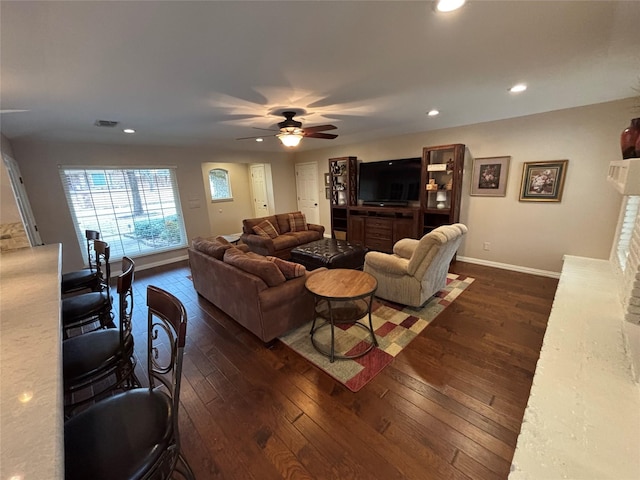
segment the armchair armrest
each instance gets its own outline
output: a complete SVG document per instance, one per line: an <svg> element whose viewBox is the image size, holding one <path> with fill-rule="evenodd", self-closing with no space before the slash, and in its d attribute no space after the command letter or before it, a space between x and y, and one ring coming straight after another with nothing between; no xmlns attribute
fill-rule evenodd
<svg viewBox="0 0 640 480"><path fill-rule="evenodd" d="M275 247L272 239L255 234L242 233L240 240L247 245L251 251L264 255L273 255L275 251Z"/></svg>
<svg viewBox="0 0 640 480"><path fill-rule="evenodd" d="M401 276L409 274L407 272L408 260L398 256L373 251L367 253L365 256L365 267L369 267L384 273Z"/></svg>
<svg viewBox="0 0 640 480"><path fill-rule="evenodd" d="M323 235L325 231L325 227L322 225L307 223L307 226L309 230L312 230L317 231L322 235Z"/></svg>
<svg viewBox="0 0 640 480"><path fill-rule="evenodd" d="M420 241L416 239L405 238L396 242L393 247L393 253L401 257L409 260L412 256Z"/></svg>

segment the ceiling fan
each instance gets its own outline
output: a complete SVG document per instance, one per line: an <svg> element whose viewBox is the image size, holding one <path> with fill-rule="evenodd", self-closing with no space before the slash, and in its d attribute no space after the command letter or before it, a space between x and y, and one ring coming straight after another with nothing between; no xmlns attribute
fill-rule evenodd
<svg viewBox="0 0 640 480"><path fill-rule="evenodd" d="M283 144L288 147L294 147L298 145L303 137L325 139L331 139L338 138L336 134L323 133L324 131L338 128L333 125L321 125L302 128L302 123L293 119L297 112L293 111L283 111L282 114L286 119L278 123L279 133L272 135L278 137ZM253 139L261 138L261 136L247 137L238 138L237 140ZM275 131L276 130L262 129L261 130Z"/></svg>

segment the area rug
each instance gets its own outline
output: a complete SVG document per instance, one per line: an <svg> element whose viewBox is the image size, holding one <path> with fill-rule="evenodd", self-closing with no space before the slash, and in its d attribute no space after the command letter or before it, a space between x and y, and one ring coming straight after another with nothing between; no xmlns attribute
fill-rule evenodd
<svg viewBox="0 0 640 480"><path fill-rule="evenodd" d="M448 274L446 287L437 293L421 308L409 307L375 298L372 308L372 322L379 345L362 357L354 359L337 359L332 363L312 346L310 336L311 322L287 333L278 339L322 370L354 392L358 391L387 366L440 313L456 299L475 279L457 274ZM340 325L335 327L335 352L343 354L352 355L366 348L370 339L369 333L361 328L350 325ZM330 328L326 327L316 332L314 339L328 351L330 343ZM368 319L365 315L361 321L368 326Z"/></svg>

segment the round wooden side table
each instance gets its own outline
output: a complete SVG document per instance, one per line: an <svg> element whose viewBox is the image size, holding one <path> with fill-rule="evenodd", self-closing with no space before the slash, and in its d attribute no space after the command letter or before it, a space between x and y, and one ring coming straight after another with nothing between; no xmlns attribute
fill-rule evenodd
<svg viewBox="0 0 640 480"><path fill-rule="evenodd" d="M358 270L344 269L331 269L311 275L306 281L305 286L316 298L316 313L310 332L312 344L317 351L326 356L333 362L335 358L348 359L360 357L369 352L373 347L378 345L372 325L371 309L374 295L377 288L377 280L372 275ZM336 324L351 324L368 331L371 337L371 342L365 350L354 355L343 355L335 353L335 328ZM329 352L321 347L316 341L314 336L317 331L328 326L331 330L331 339ZM357 321L368 314L369 326ZM316 321L318 317L324 320L322 324L316 327Z"/></svg>

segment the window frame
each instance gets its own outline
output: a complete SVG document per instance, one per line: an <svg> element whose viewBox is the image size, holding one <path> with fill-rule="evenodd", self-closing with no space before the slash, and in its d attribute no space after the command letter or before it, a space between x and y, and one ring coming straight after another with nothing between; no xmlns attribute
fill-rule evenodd
<svg viewBox="0 0 640 480"><path fill-rule="evenodd" d="M216 167L209 170L208 175L208 180L210 197L211 203L224 202L233 201L232 185L231 184L230 172L226 169L218 167ZM226 183L226 187L229 195L224 197L214 197L214 190L212 180L212 174L215 172L222 172L224 175Z"/></svg>
<svg viewBox="0 0 640 480"><path fill-rule="evenodd" d="M85 235L85 229L101 231L101 238L111 246L111 262L121 259L124 255L134 258L183 249L189 247L177 179L177 166L100 166L58 165L60 178L84 262L88 264ZM136 206L130 182L135 177L139 199L144 210L142 214L135 215ZM81 194L88 198L81 207L78 198ZM164 227L153 228L158 221L165 222ZM146 233L144 223L149 231L148 237L138 232ZM106 211L99 213L101 203Z"/></svg>

